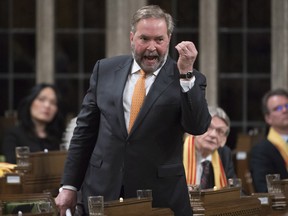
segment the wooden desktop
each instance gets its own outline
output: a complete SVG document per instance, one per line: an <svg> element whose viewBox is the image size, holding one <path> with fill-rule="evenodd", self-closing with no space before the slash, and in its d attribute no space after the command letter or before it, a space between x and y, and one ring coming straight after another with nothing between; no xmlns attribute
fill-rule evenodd
<svg viewBox="0 0 288 216"><path fill-rule="evenodd" d="M49 191L54 193L59 189L65 161L67 155L67 151L51 151L49 152L40 152L30 153L29 158L30 163L29 167L24 168L18 167L15 168L15 173L6 174L6 176L0 178L0 194L26 193L41 193L45 191Z"/></svg>
<svg viewBox="0 0 288 216"><path fill-rule="evenodd" d="M43 192L49 192L56 191L55 194L51 193L50 194L53 198L57 195L60 184L62 174L67 153L66 151L52 151L47 153L43 152L31 153L30 158L30 165L28 169L24 170L20 168L16 168L16 173L6 174L5 177L0 178L0 200L10 196L11 199L19 197L27 197L36 194L47 194ZM278 209L271 208L272 204L271 202L272 198L270 194L254 194L250 196L241 196L239 187L235 187L233 188L224 188L220 190L207 189L201 191L201 200L198 206L191 202L191 205L195 214L206 216L221 216L225 215L230 216L251 216L281 216L288 215L288 208ZM158 216L164 215L166 216L173 215L173 212L168 208L152 208L152 200L147 198L141 199L134 198L130 199L125 199L121 202L118 200L107 202L105 202L105 216L122 216L137 215L141 216L145 215ZM284 180L277 183L281 184L281 188L283 188L285 200L287 203L288 191L288 180ZM268 204L263 203L266 197L269 201Z"/></svg>

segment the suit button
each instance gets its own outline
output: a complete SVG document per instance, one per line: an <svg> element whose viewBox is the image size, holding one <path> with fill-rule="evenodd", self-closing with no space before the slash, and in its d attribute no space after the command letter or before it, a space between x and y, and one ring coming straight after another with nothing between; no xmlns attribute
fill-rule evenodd
<svg viewBox="0 0 288 216"><path fill-rule="evenodd" d="M122 163L122 166L120 168L120 172L123 172L124 170L124 165Z"/></svg>

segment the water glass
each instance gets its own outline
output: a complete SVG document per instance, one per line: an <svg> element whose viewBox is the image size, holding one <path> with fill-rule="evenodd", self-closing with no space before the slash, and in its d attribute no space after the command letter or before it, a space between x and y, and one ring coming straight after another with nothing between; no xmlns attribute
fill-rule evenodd
<svg viewBox="0 0 288 216"><path fill-rule="evenodd" d="M22 167L29 167L30 162L29 161L30 148L27 146L19 146L15 148L16 157L17 165L17 166Z"/></svg>
<svg viewBox="0 0 288 216"><path fill-rule="evenodd" d="M152 199L152 190L150 189L145 189L144 192L144 197L147 198Z"/></svg>
<svg viewBox="0 0 288 216"><path fill-rule="evenodd" d="M104 216L104 197L102 196L89 196L88 198L88 202L89 216Z"/></svg>
<svg viewBox="0 0 288 216"><path fill-rule="evenodd" d="M140 190L140 189L136 191L137 197L137 199L140 199L144 198L144 190Z"/></svg>
<svg viewBox="0 0 288 216"><path fill-rule="evenodd" d="M194 184L196 185L188 185L188 190L190 201L191 202L199 202L201 199L201 186L198 184Z"/></svg>
<svg viewBox="0 0 288 216"><path fill-rule="evenodd" d="M241 189L242 185L242 180L239 178L229 178L228 181L229 187L240 187Z"/></svg>
<svg viewBox="0 0 288 216"><path fill-rule="evenodd" d="M279 192L276 189L275 184L274 186L273 181L278 180L280 180L280 174L267 174L266 176L266 180L268 193L272 193L271 194Z"/></svg>
<svg viewBox="0 0 288 216"><path fill-rule="evenodd" d="M152 190L150 189L143 189L145 190L140 189L136 191L137 195L138 200L139 199L146 198L152 199Z"/></svg>
<svg viewBox="0 0 288 216"><path fill-rule="evenodd" d="M37 204L38 212L44 213L44 212L46 213L51 211L52 207L51 203L48 201L42 201L44 202L40 202Z"/></svg>

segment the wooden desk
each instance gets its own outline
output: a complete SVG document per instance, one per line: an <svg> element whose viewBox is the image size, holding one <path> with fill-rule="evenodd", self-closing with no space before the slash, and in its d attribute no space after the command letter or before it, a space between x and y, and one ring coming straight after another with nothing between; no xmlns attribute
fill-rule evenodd
<svg viewBox="0 0 288 216"><path fill-rule="evenodd" d="M218 191L206 191L203 205L205 209L204 214L201 211L201 215L208 216L264 216L260 213L261 207L260 202L257 198L251 197L240 197L240 189L233 189L232 190ZM104 214L107 216L168 216L172 216L175 214L168 208L152 208L151 201L150 199L141 199L133 198L131 199L127 199L122 202L114 201L106 202L104 206ZM193 209L195 215L200 213ZM226 197L223 195L226 194Z"/></svg>
<svg viewBox="0 0 288 216"><path fill-rule="evenodd" d="M205 211L205 216L220 216L224 215L237 216L262 216L261 213L261 208L260 201L252 197L243 197L238 200L231 200L223 202L217 202L204 205Z"/></svg>
<svg viewBox="0 0 288 216"><path fill-rule="evenodd" d="M22 193L22 179L20 175L16 174L6 174L5 176L0 178L0 195L3 194L17 194Z"/></svg>
<svg viewBox="0 0 288 216"><path fill-rule="evenodd" d="M67 153L66 151L51 151L47 153L43 152L31 153L29 158L30 162L30 167L26 172L18 174L9 174L0 179L0 194L27 193L41 193L44 191L50 191L54 196L57 195L61 180ZM22 171L24 170L16 167L16 172ZM12 181L7 181L9 177Z"/></svg>
<svg viewBox="0 0 288 216"><path fill-rule="evenodd" d="M51 151L47 153L43 152L31 153L30 156L31 169L28 173L23 175L23 183L22 187L23 189L23 193L40 193L46 190L50 190L54 191L54 190L59 188L64 168L64 164L66 159L67 153L66 151Z"/></svg>
<svg viewBox="0 0 288 216"><path fill-rule="evenodd" d="M252 197L242 197L240 192L241 188L239 187L234 187L230 188L224 188L220 190L215 190L211 189L203 190L201 192L201 198L202 204L205 210L205 216L221 216L225 215L238 216L255 216L260 215L261 208L261 204L258 198Z"/></svg>
<svg viewBox="0 0 288 216"><path fill-rule="evenodd" d="M134 198L130 198L132 199L124 199L123 202L118 201L114 201L106 202L104 206L104 214L107 216L130 216L128 215L135 216L174 216L174 213L168 208L152 208L152 206L151 199L146 198L140 199Z"/></svg>

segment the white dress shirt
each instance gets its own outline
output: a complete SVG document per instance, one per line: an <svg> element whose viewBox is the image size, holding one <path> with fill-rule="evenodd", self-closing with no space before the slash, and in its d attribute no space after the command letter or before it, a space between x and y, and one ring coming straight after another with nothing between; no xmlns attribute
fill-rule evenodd
<svg viewBox="0 0 288 216"><path fill-rule="evenodd" d="M130 110L132 98L133 90L134 92L134 87L137 81L140 76L140 67L135 60L134 60L131 72L128 76L123 94L123 99L124 115L125 119L126 127L128 130L130 115ZM150 89L163 65L161 67L151 74L147 75L145 81L146 95L147 95ZM186 92L191 89L194 85L195 80L195 76L193 76L193 78L189 80L186 80L180 79L180 83L183 92Z"/></svg>

